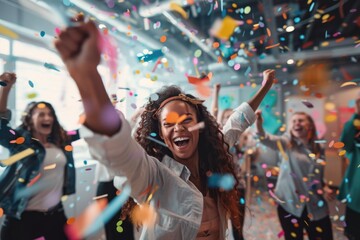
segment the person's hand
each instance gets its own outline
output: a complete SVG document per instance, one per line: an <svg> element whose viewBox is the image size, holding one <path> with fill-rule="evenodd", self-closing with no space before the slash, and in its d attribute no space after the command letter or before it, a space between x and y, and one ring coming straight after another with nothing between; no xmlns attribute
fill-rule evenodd
<svg viewBox="0 0 360 240"><path fill-rule="evenodd" d="M12 86L16 81L17 78L15 73L8 72L4 72L4 73L0 75L0 82L2 82L1 88L4 88L2 89L11 91L10 90Z"/></svg>
<svg viewBox="0 0 360 240"><path fill-rule="evenodd" d="M275 70L271 69L268 69L263 72L263 80L262 84L263 86L266 85L271 87L275 81Z"/></svg>
<svg viewBox="0 0 360 240"><path fill-rule="evenodd" d="M216 83L214 86L216 93L220 93L219 92L221 88L221 84L220 83Z"/></svg>
<svg viewBox="0 0 360 240"><path fill-rule="evenodd" d="M331 201L335 200L336 196L336 192L326 185L323 188L323 197L324 197L326 201Z"/></svg>
<svg viewBox="0 0 360 240"><path fill-rule="evenodd" d="M70 75L76 80L86 79L86 74L92 74L93 69L96 71L97 66L100 62L100 36L98 30L94 22L90 21L84 23L80 22L77 26L73 27L69 27L61 31L59 35L57 40L54 42L55 46L59 53L68 70ZM76 77L81 76L83 77Z"/></svg>
<svg viewBox="0 0 360 240"><path fill-rule="evenodd" d="M261 110L256 110L255 112L256 120L256 124L258 124L262 126L263 123L262 112Z"/></svg>
<svg viewBox="0 0 360 240"><path fill-rule="evenodd" d="M256 120L255 124L257 133L258 136L263 137L265 136L265 132L263 128L263 121L262 114L261 110L256 110L255 112Z"/></svg>

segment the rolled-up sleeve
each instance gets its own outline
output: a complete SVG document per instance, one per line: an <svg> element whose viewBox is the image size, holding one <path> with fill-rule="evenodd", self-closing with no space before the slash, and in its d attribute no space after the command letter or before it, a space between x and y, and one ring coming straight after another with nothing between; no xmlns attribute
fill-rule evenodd
<svg viewBox="0 0 360 240"><path fill-rule="evenodd" d="M131 129L129 124L121 114L119 114L122 121L122 126L118 133L110 137L94 133L89 129L84 126L80 129L80 134L85 140L88 143L91 156L105 165L110 169L118 176L126 176L132 188L131 196L135 198L150 185L153 185L157 174L158 168L156 163L157 159L147 155L145 151L131 136Z"/></svg>
<svg viewBox="0 0 360 240"><path fill-rule="evenodd" d="M250 126L254 123L255 119L255 114L253 110L247 102L244 102L238 107L233 112L223 128L223 134L224 132L225 141L230 145L228 146L233 146L239 139L240 135Z"/></svg>

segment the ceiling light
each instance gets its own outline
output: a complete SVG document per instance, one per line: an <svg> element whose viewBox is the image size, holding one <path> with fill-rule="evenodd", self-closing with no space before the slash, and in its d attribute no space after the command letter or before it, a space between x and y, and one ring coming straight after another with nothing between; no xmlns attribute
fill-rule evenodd
<svg viewBox="0 0 360 240"><path fill-rule="evenodd" d="M287 64L291 65L294 64L294 60L292 59L288 59L287 62Z"/></svg>

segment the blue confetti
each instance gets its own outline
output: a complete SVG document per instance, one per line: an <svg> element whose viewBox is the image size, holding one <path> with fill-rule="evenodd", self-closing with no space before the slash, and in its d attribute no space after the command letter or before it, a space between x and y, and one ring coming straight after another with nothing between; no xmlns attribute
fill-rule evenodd
<svg viewBox="0 0 360 240"><path fill-rule="evenodd" d="M244 205L245 203L245 199L244 198L240 198L240 204Z"/></svg>
<svg viewBox="0 0 360 240"><path fill-rule="evenodd" d="M295 19L294 17L294 23L298 23L302 20L301 19L300 17L296 17Z"/></svg>
<svg viewBox="0 0 360 240"><path fill-rule="evenodd" d="M235 185L235 181L234 177L230 174L223 174L225 175L214 173L208 179L208 183L209 187L216 188L216 187L224 189L225 191L233 189L234 185Z"/></svg>
<svg viewBox="0 0 360 240"><path fill-rule="evenodd" d="M159 144L165 147L168 147L165 143L154 138L150 136L147 136L146 138Z"/></svg>
<svg viewBox="0 0 360 240"><path fill-rule="evenodd" d="M285 37L280 37L280 41L285 41L286 40Z"/></svg>
<svg viewBox="0 0 360 240"><path fill-rule="evenodd" d="M251 71L251 67L249 65L244 74L246 76L248 76Z"/></svg>
<svg viewBox="0 0 360 240"><path fill-rule="evenodd" d="M96 232L101 228L102 228L103 224L108 222L118 211L128 199L131 192L131 187L128 185L126 185L123 190L122 190L120 195L116 196L108 205L106 208L84 232L84 237L88 236Z"/></svg>
<svg viewBox="0 0 360 240"><path fill-rule="evenodd" d="M294 85L294 86L298 84L298 79L294 79L292 84Z"/></svg>
<svg viewBox="0 0 360 240"><path fill-rule="evenodd" d="M71 4L70 0L63 0L63 3L64 5L69 7Z"/></svg>
<svg viewBox="0 0 360 240"><path fill-rule="evenodd" d="M85 160L83 161L84 165L87 165L87 160Z"/></svg>
<svg viewBox="0 0 360 240"><path fill-rule="evenodd" d="M44 67L46 67L46 68L54 70L60 72L60 70L56 68L53 64L49 63L44 63Z"/></svg>
<svg viewBox="0 0 360 240"><path fill-rule="evenodd" d="M311 6L310 6L309 11L310 13L313 9L315 4L315 2L312 2Z"/></svg>
<svg viewBox="0 0 360 240"><path fill-rule="evenodd" d="M154 132L153 132L151 133L150 134L151 137L156 137L158 135Z"/></svg>
<svg viewBox="0 0 360 240"><path fill-rule="evenodd" d="M302 40L306 39L305 38L305 37L302 33L302 36L301 34L299 38Z"/></svg>
<svg viewBox="0 0 360 240"><path fill-rule="evenodd" d="M44 37L45 35L45 31L41 31L40 34L41 37Z"/></svg>
<svg viewBox="0 0 360 240"><path fill-rule="evenodd" d="M30 80L28 82L31 88L32 87L33 88L34 87L34 83Z"/></svg>
<svg viewBox="0 0 360 240"><path fill-rule="evenodd" d="M319 206L317 207L323 207L324 205L324 201L320 200L317 205Z"/></svg>

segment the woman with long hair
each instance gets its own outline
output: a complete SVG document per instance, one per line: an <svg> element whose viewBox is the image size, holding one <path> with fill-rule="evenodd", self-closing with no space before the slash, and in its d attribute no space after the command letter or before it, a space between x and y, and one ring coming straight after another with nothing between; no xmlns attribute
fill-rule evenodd
<svg viewBox="0 0 360 240"><path fill-rule="evenodd" d="M29 103L22 116L21 125L14 130L9 127L11 112L6 109L8 95L17 77L14 73L3 73L0 78L3 84L0 90L0 111L1 117L0 144L9 150L11 157L0 162L6 168L0 178L0 207L4 210L5 218L1 232L1 240L36 239L43 237L45 239L67 239L64 233L64 227L67 221L61 201L61 196L75 193L75 170L71 147L71 142L78 139L80 135L75 131L70 137L61 126L51 104L43 101Z"/></svg>
<svg viewBox="0 0 360 240"><path fill-rule="evenodd" d="M96 67L101 59L98 47L98 31L94 23L88 22L74 27L68 28L61 32L55 44L70 74L76 82L83 100L86 116L85 126L92 132L89 136L84 136L90 147L90 151L96 159L100 159L118 175L125 175L131 186L131 195L139 204L151 199L155 204L155 223L146 227L146 239L225 239L229 238L228 220L231 219L236 228L240 229L242 215L239 211L239 205L234 166L227 144L237 140L239 135L254 121L254 111L272 85L274 78L274 70L269 70L264 73L265 84L249 103L244 103L236 109L224 127L225 137L215 119L210 114L202 103L203 101L189 94L184 93L176 86L166 87L157 92L157 100L149 100L142 115L136 134L136 141L131 138L131 129L127 121L114 110L107 95ZM236 183L219 188L210 188L208 178L216 174L229 177ZM157 191L145 191L150 188Z"/></svg>
<svg viewBox="0 0 360 240"><path fill-rule="evenodd" d="M275 191L270 190L270 194L278 201L278 216L286 239L303 239L303 231L306 230L310 239L318 239L329 240L333 239L331 222L329 216L329 210L326 200L332 200L335 196L323 181L324 173L325 157L324 150L318 142L316 127L314 122L311 116L304 112L295 112L292 116L290 122L289 132L279 136L272 135L265 132L262 125L263 121L260 111L257 111L256 129L261 143L275 150L279 151L281 161L280 166L280 171L276 186Z"/></svg>

